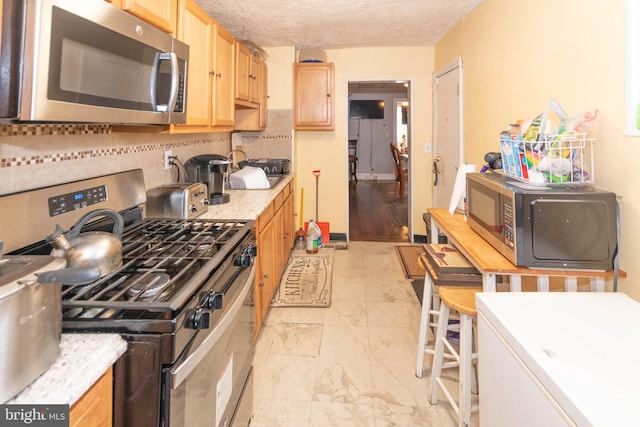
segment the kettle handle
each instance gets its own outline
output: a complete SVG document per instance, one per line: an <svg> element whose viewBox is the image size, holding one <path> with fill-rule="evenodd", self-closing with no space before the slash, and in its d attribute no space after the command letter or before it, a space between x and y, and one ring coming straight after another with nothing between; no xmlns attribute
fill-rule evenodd
<svg viewBox="0 0 640 427"><path fill-rule="evenodd" d="M70 231L66 233L66 237L70 240L77 237L79 235L82 228L89 220L99 216L106 216L112 218L114 221L114 225L112 233L115 236L119 239L121 239L124 231L124 220L120 213L110 209L99 209L89 212L81 217L78 222L74 225Z"/></svg>

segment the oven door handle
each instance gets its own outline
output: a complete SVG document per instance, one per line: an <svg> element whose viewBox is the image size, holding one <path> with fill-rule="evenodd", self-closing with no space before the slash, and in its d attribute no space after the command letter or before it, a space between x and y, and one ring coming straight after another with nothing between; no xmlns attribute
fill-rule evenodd
<svg viewBox="0 0 640 427"><path fill-rule="evenodd" d="M192 354L188 357L180 364L171 370L171 388L176 390L206 356L231 324L239 311L244 304L250 291L253 290L253 285L255 274L255 262L250 267L250 273L247 279L247 283L244 284L243 289L233 303L227 312L214 327L214 329Z"/></svg>

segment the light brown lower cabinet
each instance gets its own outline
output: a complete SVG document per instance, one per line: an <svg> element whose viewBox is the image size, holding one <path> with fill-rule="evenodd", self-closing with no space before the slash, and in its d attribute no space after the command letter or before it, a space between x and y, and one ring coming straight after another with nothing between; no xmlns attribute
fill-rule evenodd
<svg viewBox="0 0 640 427"><path fill-rule="evenodd" d="M254 285L254 312L255 316L254 339L257 339L263 321L269 309L271 301L275 292L292 248L294 230L292 230L294 222L292 217L293 213L294 198L290 182L275 198L263 212L256 222L258 254L256 260L256 275Z"/></svg>
<svg viewBox="0 0 640 427"><path fill-rule="evenodd" d="M70 427L112 427L112 368L110 367L100 378L70 409L69 417L70 419Z"/></svg>

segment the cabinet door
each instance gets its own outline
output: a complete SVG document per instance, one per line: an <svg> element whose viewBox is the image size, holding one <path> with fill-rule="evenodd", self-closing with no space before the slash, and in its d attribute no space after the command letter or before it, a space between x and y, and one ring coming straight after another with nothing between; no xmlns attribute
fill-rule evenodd
<svg viewBox="0 0 640 427"><path fill-rule="evenodd" d="M259 83L260 73L261 70L260 65L261 61L254 55L250 55L250 61L249 84L249 102L257 104L260 102Z"/></svg>
<svg viewBox="0 0 640 427"><path fill-rule="evenodd" d="M74 405L70 408L69 417L69 427L75 427L91 426L98 427L111 427L113 418L112 411L112 367L109 368Z"/></svg>
<svg viewBox="0 0 640 427"><path fill-rule="evenodd" d="M248 48L244 44L237 42L236 45L236 74L235 97L237 100L250 101L250 80L251 54Z"/></svg>
<svg viewBox="0 0 640 427"><path fill-rule="evenodd" d="M283 264L286 265L288 259L294 243L295 235L294 205L294 197L292 191L286 198L282 208L283 214L282 218L283 224L283 241L282 252Z"/></svg>
<svg viewBox="0 0 640 427"><path fill-rule="evenodd" d="M192 0L180 0L178 35L178 39L190 45L186 101L187 117L185 125L176 125L177 129L185 127L196 126L208 127L210 122L212 101L211 88L213 64L213 50L211 42L213 38L214 24L209 15Z"/></svg>
<svg viewBox="0 0 640 427"><path fill-rule="evenodd" d="M278 279L275 272L275 261L276 257L275 248L275 223L273 219L258 231L257 238L258 255L256 260L259 264L260 276L256 277L255 308L256 317L255 320L255 335L257 335L264 319L269 309L270 303L276 288Z"/></svg>
<svg viewBox="0 0 640 427"><path fill-rule="evenodd" d="M212 122L212 126L233 126L235 109L234 104L235 60L235 40L233 36L221 26L216 24L215 27L215 45L214 70L215 74L214 87L214 100Z"/></svg>
<svg viewBox="0 0 640 427"><path fill-rule="evenodd" d="M178 0L120 0L122 9L171 34L176 34L176 26L178 6L177 7Z"/></svg>
<svg viewBox="0 0 640 427"><path fill-rule="evenodd" d="M332 63L294 63L294 128L298 130L334 130L333 116L334 104L333 98L334 92L334 68Z"/></svg>
<svg viewBox="0 0 640 427"><path fill-rule="evenodd" d="M260 103L259 110L259 128L262 129L266 128L267 124L268 100L268 89L267 85L268 79L268 69L265 62L261 61L259 64L260 69L258 81L258 87Z"/></svg>
<svg viewBox="0 0 640 427"><path fill-rule="evenodd" d="M286 260L283 256L284 248L285 244L284 237L284 224L283 220L284 216L284 211L281 205L274 216L275 252L275 272L277 276L276 282L276 286L279 285L280 278L283 271Z"/></svg>

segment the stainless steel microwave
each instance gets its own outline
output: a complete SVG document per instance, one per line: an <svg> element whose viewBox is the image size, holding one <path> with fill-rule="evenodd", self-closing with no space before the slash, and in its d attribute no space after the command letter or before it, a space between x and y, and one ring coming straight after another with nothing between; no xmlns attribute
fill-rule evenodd
<svg viewBox="0 0 640 427"><path fill-rule="evenodd" d="M530 268L612 270L618 247L618 207L615 193L600 190L591 186L536 186L510 179L499 173L467 173L467 201L468 225L515 265Z"/></svg>
<svg viewBox="0 0 640 427"><path fill-rule="evenodd" d="M0 56L0 118L6 121L73 122L136 124L155 124L184 123L186 119L186 87L189 47L153 26L101 0L4 0L2 7L2 32Z"/></svg>

